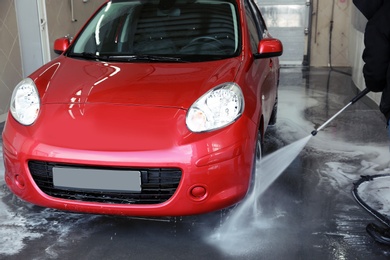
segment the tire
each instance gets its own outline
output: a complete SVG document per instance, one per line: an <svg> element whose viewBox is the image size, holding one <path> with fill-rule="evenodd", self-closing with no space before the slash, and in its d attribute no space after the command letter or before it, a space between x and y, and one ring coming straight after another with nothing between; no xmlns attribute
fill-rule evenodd
<svg viewBox="0 0 390 260"><path fill-rule="evenodd" d="M252 193L253 189L255 188L256 180L256 170L260 162L263 155L263 144L262 135L259 129L257 133L257 138L255 146L255 151L254 156L252 169L250 183L247 195L248 194Z"/></svg>
<svg viewBox="0 0 390 260"><path fill-rule="evenodd" d="M278 104L278 94L275 99L275 103L273 108L269 122L269 125L275 125L277 120L277 116Z"/></svg>

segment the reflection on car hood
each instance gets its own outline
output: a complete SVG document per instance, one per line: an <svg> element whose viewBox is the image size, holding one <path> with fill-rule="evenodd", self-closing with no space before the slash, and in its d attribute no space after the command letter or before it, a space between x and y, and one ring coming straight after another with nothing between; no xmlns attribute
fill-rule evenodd
<svg viewBox="0 0 390 260"><path fill-rule="evenodd" d="M30 76L35 82L40 93L42 104L97 103L125 104L130 105L163 106L170 107L187 108L191 106L193 102L210 89L224 82L234 81L240 62L239 58L235 58L209 62L185 63L110 63L75 59L62 56L38 70Z"/></svg>

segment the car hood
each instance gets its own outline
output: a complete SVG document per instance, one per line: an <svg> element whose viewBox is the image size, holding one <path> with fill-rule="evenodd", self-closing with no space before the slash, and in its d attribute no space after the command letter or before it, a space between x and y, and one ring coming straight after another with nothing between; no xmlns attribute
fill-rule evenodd
<svg viewBox="0 0 390 260"><path fill-rule="evenodd" d="M174 107L187 109L202 95L210 89L222 83L234 80L240 65L240 58L234 58L210 62L174 63L121 63L101 62L77 59L61 56L53 62L49 63L30 76L36 84L41 97L41 104L65 104L76 103L80 104L97 103Z"/></svg>

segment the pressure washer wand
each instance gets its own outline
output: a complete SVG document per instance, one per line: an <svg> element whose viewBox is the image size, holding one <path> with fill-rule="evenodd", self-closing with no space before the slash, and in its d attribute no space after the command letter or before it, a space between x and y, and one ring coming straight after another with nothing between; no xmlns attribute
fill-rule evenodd
<svg viewBox="0 0 390 260"><path fill-rule="evenodd" d="M367 94L367 93L371 91L367 88L362 91L356 96L344 107L332 117L328 120L325 123L315 130L314 129L311 133L314 137L317 133L317 132L324 128L325 126L340 114L347 108L351 105L358 101L361 98Z"/></svg>

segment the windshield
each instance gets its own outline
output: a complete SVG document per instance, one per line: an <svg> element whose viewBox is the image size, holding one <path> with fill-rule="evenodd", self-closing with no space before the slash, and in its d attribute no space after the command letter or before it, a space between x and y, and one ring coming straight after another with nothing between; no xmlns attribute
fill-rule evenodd
<svg viewBox="0 0 390 260"><path fill-rule="evenodd" d="M239 25L235 3L228 0L148 0L132 1L114 0L109 2L95 15L76 40L68 55L82 58L131 61L139 60L144 61L150 59L156 61L160 57L164 61L176 62L180 59L191 60L210 60L226 58L237 55L239 50Z"/></svg>

